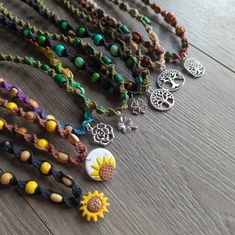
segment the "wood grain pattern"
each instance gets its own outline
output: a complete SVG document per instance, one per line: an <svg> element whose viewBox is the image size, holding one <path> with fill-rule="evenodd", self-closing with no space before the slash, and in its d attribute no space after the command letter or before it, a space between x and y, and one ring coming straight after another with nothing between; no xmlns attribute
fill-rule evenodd
<svg viewBox="0 0 235 235"><path fill-rule="evenodd" d="M136 132L125 136L120 133L116 133L116 138L113 144L107 148L116 156L118 165L117 174L109 183L95 183L87 178L83 168L78 168L61 165L52 160L57 167L67 172L78 180L85 192L89 190L99 189L109 196L111 205L110 212L103 221L96 223L87 223L81 220L78 209L68 209L50 204L36 197L32 198L12 191L1 193L0 202L1 219L0 234L90 234L113 234L117 235L126 234L166 235L175 234L215 235L219 234L228 235L235 234L235 150L234 143L235 121L234 117L235 109L235 80L233 51L234 53L234 28L232 24L234 17L231 13L234 5L232 0L226 1L221 0L213 1L165 1L161 0L157 2L168 9L176 12L182 25L186 25L192 46L189 54L200 60L207 69L206 73L201 79L193 79L187 76L185 87L174 94L176 103L171 111L164 113L158 113L149 109L145 116L133 117L134 122L140 127ZM62 121L77 122L81 113L78 107L72 102L72 98L55 85L53 81L42 73L27 66L14 65L0 62L0 74L6 77L10 82L18 85L30 96L39 100L41 105L48 113L52 113ZM24 55L32 55L42 59L39 52L34 49L12 32L0 27L0 51ZM18 15L45 29L56 31L56 28L24 4L17 1L4 1L3 2ZM1 168L14 171L20 177L27 179L31 177L38 178L43 185L57 189L52 180L43 178L37 173L29 168L22 170L21 165L10 160L8 154L1 154ZM95 89L85 74L79 74L78 78L85 87L89 95L106 104L111 104L102 89ZM154 24L161 37L163 45L172 49L176 41L166 28L157 26L158 19L152 17ZM135 26L135 22L106 1L97 1L116 17L124 19L128 25ZM59 5L52 0L46 1L62 17L72 19ZM68 151L72 151L68 145L57 137L46 134L57 146L64 145ZM122 63L118 63L118 71L129 74ZM12 227L10 222L11 218L18 222ZM90 138L86 137L81 140L90 144ZM14 138L21 146L29 146ZM36 157L46 158L47 155L37 154ZM152 74L152 81L154 85L156 74ZM222 16L229 23L219 21ZM7 134L3 133L0 138L7 138ZM109 120L114 126L116 120ZM98 116L98 120L108 121ZM89 145L90 150L95 146ZM76 71L70 64L66 64ZM1 109L1 115L5 115ZM59 186L59 190L65 191Z"/></svg>

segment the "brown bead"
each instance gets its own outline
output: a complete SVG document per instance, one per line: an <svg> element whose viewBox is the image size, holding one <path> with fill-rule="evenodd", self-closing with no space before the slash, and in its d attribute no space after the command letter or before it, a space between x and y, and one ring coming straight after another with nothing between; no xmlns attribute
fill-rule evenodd
<svg viewBox="0 0 235 235"><path fill-rule="evenodd" d="M128 8L128 4L125 2L123 2L119 5L120 9L125 10L129 9Z"/></svg>
<svg viewBox="0 0 235 235"><path fill-rule="evenodd" d="M35 112L31 111L28 111L25 116L26 119L29 120L33 120L37 117L36 116Z"/></svg>
<svg viewBox="0 0 235 235"><path fill-rule="evenodd" d="M141 73L144 77L150 74L150 72L147 68L143 68L141 71Z"/></svg>
<svg viewBox="0 0 235 235"><path fill-rule="evenodd" d="M177 26L176 29L176 35L180 37L185 33L185 28L181 26Z"/></svg>
<svg viewBox="0 0 235 235"><path fill-rule="evenodd" d="M158 36L157 35L154 31L150 30L152 31L149 31L149 35L151 39L156 39L154 40L158 39Z"/></svg>
<svg viewBox="0 0 235 235"><path fill-rule="evenodd" d="M58 160L62 162L68 162L69 157L66 153L60 152L59 152L58 156Z"/></svg>
<svg viewBox="0 0 235 235"><path fill-rule="evenodd" d="M151 48L151 42L149 41L144 41L143 44L144 47L148 49L150 46Z"/></svg>
<svg viewBox="0 0 235 235"><path fill-rule="evenodd" d="M143 56L141 59L141 65L145 67L149 65L150 65L151 60L150 57L146 56Z"/></svg>
<svg viewBox="0 0 235 235"><path fill-rule="evenodd" d="M29 99L29 103L35 107L38 108L39 106L37 102L38 101L32 100L34 99Z"/></svg>
<svg viewBox="0 0 235 235"><path fill-rule="evenodd" d="M133 82L129 81L126 81L125 83L125 87L127 90L131 90L133 87Z"/></svg>
<svg viewBox="0 0 235 235"><path fill-rule="evenodd" d="M164 49L161 47L155 49L155 53L156 55L160 55L164 53Z"/></svg>
<svg viewBox="0 0 235 235"><path fill-rule="evenodd" d="M158 14L161 13L161 8L159 6L155 5L153 8L153 10L156 11L154 12Z"/></svg>
<svg viewBox="0 0 235 235"><path fill-rule="evenodd" d="M73 181L71 181L73 180L67 177L62 177L62 179L61 179L63 184L69 187L72 186Z"/></svg>
<svg viewBox="0 0 235 235"><path fill-rule="evenodd" d="M0 177L0 184L4 185L8 185L12 182L11 181L13 178L14 177L12 173L8 172L4 172L6 173L2 173Z"/></svg>
<svg viewBox="0 0 235 235"><path fill-rule="evenodd" d="M18 89L14 87L13 87L10 92L10 94L14 97L16 97L18 94Z"/></svg>
<svg viewBox="0 0 235 235"><path fill-rule="evenodd" d="M138 32L132 32L132 40L137 43L141 43L143 39L142 35Z"/></svg>
<svg viewBox="0 0 235 235"><path fill-rule="evenodd" d="M168 12L165 16L164 18L167 23L171 23L171 22L175 21L176 17L174 13L172 12Z"/></svg>
<svg viewBox="0 0 235 235"><path fill-rule="evenodd" d="M100 210L102 207L102 201L97 197L93 197L88 201L87 206L88 211L93 212L91 213L95 213L99 211L100 211Z"/></svg>
<svg viewBox="0 0 235 235"><path fill-rule="evenodd" d="M161 10L161 12L160 12L163 17L165 17L166 13L167 14L166 10Z"/></svg>
<svg viewBox="0 0 235 235"><path fill-rule="evenodd" d="M21 152L20 155L20 160L24 162L29 160L31 156L31 153L29 151L25 150Z"/></svg>
<svg viewBox="0 0 235 235"><path fill-rule="evenodd" d="M55 193L52 193L50 196L50 200L55 203L61 203L63 201L63 197L59 194Z"/></svg>
<svg viewBox="0 0 235 235"><path fill-rule="evenodd" d="M139 48L137 44L133 42L132 41L131 48L132 50L137 51Z"/></svg>

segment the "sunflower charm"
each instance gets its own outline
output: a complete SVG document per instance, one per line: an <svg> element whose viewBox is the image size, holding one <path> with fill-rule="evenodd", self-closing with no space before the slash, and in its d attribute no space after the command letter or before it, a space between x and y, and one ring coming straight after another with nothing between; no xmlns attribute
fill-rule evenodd
<svg viewBox="0 0 235 235"><path fill-rule="evenodd" d="M96 191L93 193L89 192L87 196L83 196L83 200L81 201L81 205L80 209L82 212L82 217L86 217L87 222L88 221L92 220L95 222L97 222L99 218L104 218L104 213L108 213L108 211L107 207L111 205L108 203L107 202L108 198L104 196L104 194L97 191Z"/></svg>
<svg viewBox="0 0 235 235"><path fill-rule="evenodd" d="M111 152L105 149L101 148L97 148L89 153L85 162L85 167L88 175L93 179L97 181L106 181L112 178L113 175L116 167L116 162L114 157Z"/></svg>

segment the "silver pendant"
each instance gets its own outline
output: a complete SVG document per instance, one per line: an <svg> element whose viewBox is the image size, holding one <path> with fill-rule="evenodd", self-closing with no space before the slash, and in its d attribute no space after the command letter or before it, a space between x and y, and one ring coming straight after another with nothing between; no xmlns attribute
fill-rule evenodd
<svg viewBox="0 0 235 235"><path fill-rule="evenodd" d="M179 89L183 86L185 82L185 78L183 74L179 71L174 69L166 69L159 75L157 79L157 83L160 88L169 90L170 91L175 91Z"/></svg>
<svg viewBox="0 0 235 235"><path fill-rule="evenodd" d="M166 111L173 107L174 103L174 98L172 94L167 90L163 89L158 89L151 91L150 98L150 103L152 106L154 108L159 111Z"/></svg>
<svg viewBox="0 0 235 235"><path fill-rule="evenodd" d="M87 126L87 130L90 131L93 137L93 141L96 143L100 144L101 146L105 146L112 142L115 137L114 135L113 128L113 127L108 124L100 123L93 127L89 124Z"/></svg>
<svg viewBox="0 0 235 235"><path fill-rule="evenodd" d="M145 113L147 109L147 105L145 101L141 98L136 98L138 99L133 98L132 97L130 106L132 110L132 113L136 115L140 114L144 114Z"/></svg>
<svg viewBox="0 0 235 235"><path fill-rule="evenodd" d="M119 121L117 125L117 130L120 131L125 134L137 129L137 126L134 126L133 121L129 118L126 117L122 115L122 117L121 115Z"/></svg>
<svg viewBox="0 0 235 235"><path fill-rule="evenodd" d="M184 62L184 67L189 73L190 74L194 77L196 78L200 77L205 73L205 69L203 65L197 60L194 58L187 58Z"/></svg>

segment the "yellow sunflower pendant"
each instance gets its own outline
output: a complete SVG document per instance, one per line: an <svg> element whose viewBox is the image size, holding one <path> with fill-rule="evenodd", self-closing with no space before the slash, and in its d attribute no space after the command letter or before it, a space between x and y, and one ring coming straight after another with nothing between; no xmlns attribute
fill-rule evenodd
<svg viewBox="0 0 235 235"><path fill-rule="evenodd" d="M83 201L81 201L81 205L80 209L82 212L82 217L86 217L86 220L89 221L94 220L92 221L97 222L99 218L104 218L104 213L108 213L108 209L106 208L111 204L107 203L108 198L104 196L104 194L97 191L96 191L93 193L89 192L87 196L83 196Z"/></svg>

